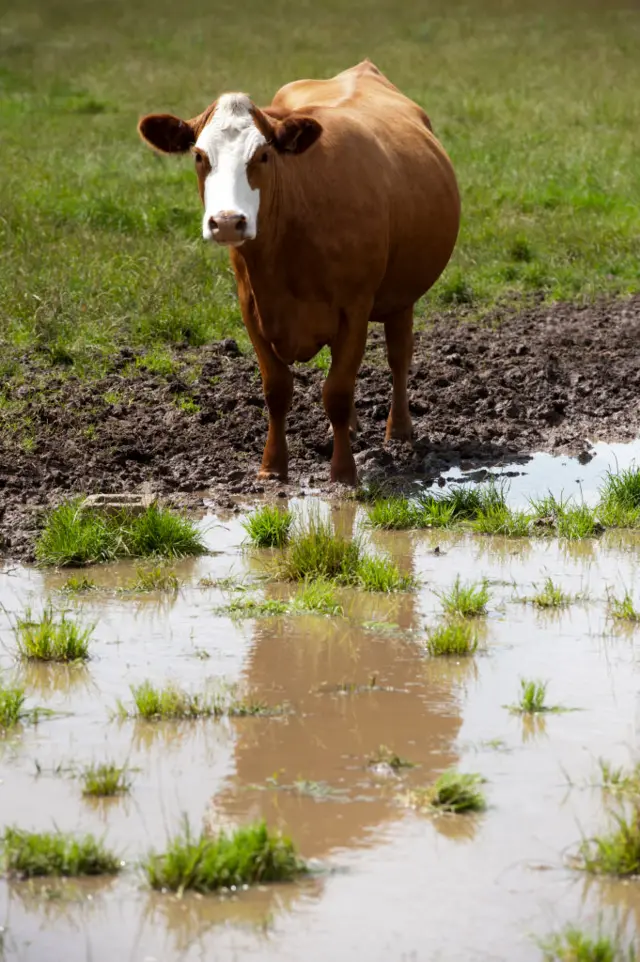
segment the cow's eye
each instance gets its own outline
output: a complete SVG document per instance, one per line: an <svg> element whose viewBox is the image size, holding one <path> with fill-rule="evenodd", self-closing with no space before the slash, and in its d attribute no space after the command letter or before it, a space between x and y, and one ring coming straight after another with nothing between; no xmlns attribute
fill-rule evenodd
<svg viewBox="0 0 640 962"><path fill-rule="evenodd" d="M196 165L202 163L203 158L201 154L197 153L195 155L195 159Z"/></svg>

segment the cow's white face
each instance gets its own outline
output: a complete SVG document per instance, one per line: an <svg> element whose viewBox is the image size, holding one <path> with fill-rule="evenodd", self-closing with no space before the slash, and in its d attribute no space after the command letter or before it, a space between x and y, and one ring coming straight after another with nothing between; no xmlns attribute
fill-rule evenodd
<svg viewBox="0 0 640 962"><path fill-rule="evenodd" d="M220 97L211 119L199 135L195 147L196 161L200 153L202 163L209 168L204 177L203 190L204 215L203 220L203 238L229 246L237 246L256 237L260 196L260 191L250 186L246 166L266 140L254 123L251 100L245 95L230 93Z"/></svg>

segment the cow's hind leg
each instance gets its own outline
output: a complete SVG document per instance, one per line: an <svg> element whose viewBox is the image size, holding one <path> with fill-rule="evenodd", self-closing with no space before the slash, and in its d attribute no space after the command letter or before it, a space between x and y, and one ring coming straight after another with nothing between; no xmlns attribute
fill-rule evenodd
<svg viewBox="0 0 640 962"><path fill-rule="evenodd" d="M366 341L368 311L357 310L342 316L339 332L331 346L332 363L323 388L323 399L325 408L333 429L333 453L331 463L331 480L355 486L357 480L357 472L350 441L350 429L356 426L354 399L355 382L364 352Z"/></svg>
<svg viewBox="0 0 640 962"><path fill-rule="evenodd" d="M385 317L384 324L388 361L393 377L393 388L391 408L387 422L385 439L411 440L412 432L412 422L408 404L407 387L408 376L413 352L413 306Z"/></svg>

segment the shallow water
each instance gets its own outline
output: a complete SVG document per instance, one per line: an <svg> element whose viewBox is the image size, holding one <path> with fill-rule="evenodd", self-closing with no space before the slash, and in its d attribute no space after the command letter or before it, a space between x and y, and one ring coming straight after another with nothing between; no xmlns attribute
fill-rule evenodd
<svg viewBox="0 0 640 962"><path fill-rule="evenodd" d="M0 666L26 683L30 701L61 713L0 739L0 826L91 831L105 836L130 864L117 881L37 886L0 881L0 913L5 959L106 962L121 957L136 962L233 959L288 960L499 960L530 962L541 957L534 939L566 924L620 918L632 934L640 930L640 884L588 879L566 865L580 838L608 825L606 799L596 786L598 756L623 765L639 759L640 631L618 627L606 617L606 590L626 586L639 601L639 535L612 533L596 542L520 541L441 533L369 533L373 548L388 552L421 580L417 594L389 597L343 592L346 618L306 616L235 620L215 609L229 601L229 591L198 585L201 578L259 579L270 553L245 553L239 516L201 519L214 555L174 566L184 585L176 594L131 595L115 591L132 577L132 566L121 564L88 571L105 589L72 599L57 591L70 574L8 566L0 575L0 601L11 615L51 597L96 624L93 657L86 668L21 667L13 660L13 633L5 617L0 624ZM151 894L134 867L136 859L176 830L184 813L195 827L229 825L262 816L286 830L318 871L303 883L200 898ZM160 683L171 680L195 690L224 679L272 704L290 703L291 713L276 717L155 725L111 718L117 699L128 700L129 686L147 679ZM482 626L483 650L468 660L429 659L420 648L426 626L438 620L438 592L459 575L491 580L490 611ZM482 773L489 807L481 816L434 817L415 813L401 804L406 787L430 784L444 768ZM131 797L94 803L83 800L73 766L108 759L128 761L134 770ZM549 679L548 702L581 710L525 722L502 707L517 699L520 677ZM586 592L588 598L559 613L540 612L521 600L549 574L569 592ZM400 777L367 767L368 757L383 743L416 765ZM364 511L350 505L326 509L345 533L357 529ZM259 591L276 596L285 589L257 582ZM309 499L292 505L308 511Z"/></svg>

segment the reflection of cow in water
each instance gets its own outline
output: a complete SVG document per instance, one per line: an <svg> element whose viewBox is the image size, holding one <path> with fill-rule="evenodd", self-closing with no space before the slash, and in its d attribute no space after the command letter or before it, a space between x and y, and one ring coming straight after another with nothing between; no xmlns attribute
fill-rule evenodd
<svg viewBox="0 0 640 962"><path fill-rule="evenodd" d="M265 817L271 825L282 824L306 856L322 857L335 848L362 844L369 832L399 814L396 798L404 784L428 784L444 769L457 764L453 745L461 724L456 694L461 674L473 665L452 665L424 658L417 644L397 631L362 627L362 621L386 619L403 629L420 628L413 596L385 597L358 594L353 600L352 621L312 616L254 621L254 644L242 679L249 690L271 703L290 702L295 712L282 719L255 719L238 724L235 751L236 771L212 800L211 821ZM392 776L382 778L367 767L367 758L383 744L417 765L399 780ZM341 684L360 686L354 691L336 691ZM337 794L322 797L323 782ZM351 527L350 518L342 518L341 530ZM469 820L456 820L460 829L471 824ZM266 789L246 792L251 784ZM453 824L442 825L445 831L453 829Z"/></svg>

